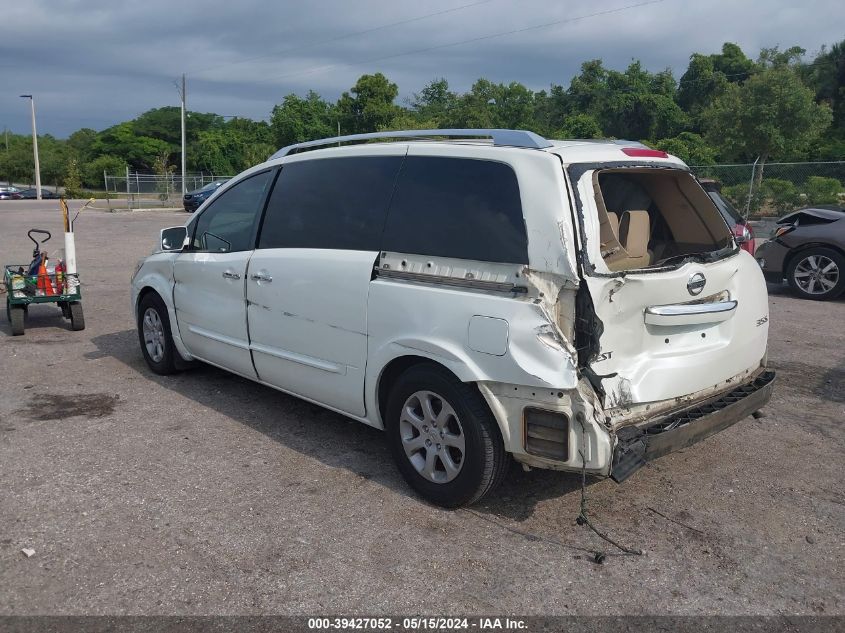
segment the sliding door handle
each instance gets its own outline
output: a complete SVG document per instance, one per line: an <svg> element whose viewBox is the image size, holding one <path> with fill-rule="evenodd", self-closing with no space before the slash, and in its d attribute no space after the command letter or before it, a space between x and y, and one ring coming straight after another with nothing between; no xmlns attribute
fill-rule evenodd
<svg viewBox="0 0 845 633"><path fill-rule="evenodd" d="M272 282L273 279L267 271L263 270L257 272L250 275L250 279L254 281L261 282L268 282L266 283Z"/></svg>

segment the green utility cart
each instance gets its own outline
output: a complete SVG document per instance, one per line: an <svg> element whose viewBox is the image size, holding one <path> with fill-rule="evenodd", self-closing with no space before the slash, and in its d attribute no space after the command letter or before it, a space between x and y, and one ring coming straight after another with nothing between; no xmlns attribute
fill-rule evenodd
<svg viewBox="0 0 845 633"><path fill-rule="evenodd" d="M7 317L10 323L13 335L23 335L25 330L25 318L29 304L54 303L61 309L62 316L70 321L72 330L83 330L85 326L81 300L81 289L78 273L68 273L64 268L64 262L59 261L54 267L48 269L46 254L41 252L39 243L32 234L46 234L46 238L40 241L42 245L51 238L49 231L32 229L26 234L36 245L32 264L12 264L4 266L4 280L6 291Z"/></svg>

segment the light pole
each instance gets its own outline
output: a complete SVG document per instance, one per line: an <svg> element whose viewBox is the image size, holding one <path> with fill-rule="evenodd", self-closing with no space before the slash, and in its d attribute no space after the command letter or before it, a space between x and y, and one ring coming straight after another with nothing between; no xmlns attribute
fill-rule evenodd
<svg viewBox="0 0 845 633"><path fill-rule="evenodd" d="M42 199L40 171L39 156L38 149L35 110L34 99L32 95L20 95L21 98L29 98L31 105L32 131L36 186L36 196L38 200Z"/></svg>
<svg viewBox="0 0 845 633"><path fill-rule="evenodd" d="M181 104L181 171L182 193L183 199L186 192L186 78L183 72L181 80L181 89L177 83L177 89L179 93Z"/></svg>

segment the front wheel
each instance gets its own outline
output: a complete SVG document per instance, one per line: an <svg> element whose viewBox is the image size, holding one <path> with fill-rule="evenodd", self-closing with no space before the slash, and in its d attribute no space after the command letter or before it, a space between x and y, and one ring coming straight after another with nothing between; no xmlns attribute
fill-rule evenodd
<svg viewBox="0 0 845 633"><path fill-rule="evenodd" d="M171 331L167 309L163 301L157 294L150 292L141 299L138 310L138 321L137 325L140 344L144 358L151 370L157 374L166 375L176 372L176 368Z"/></svg>
<svg viewBox="0 0 845 633"><path fill-rule="evenodd" d="M826 247L814 247L799 253L790 261L786 276L791 287L802 297L815 300L827 300L835 298L845 291L845 257L837 251Z"/></svg>
<svg viewBox="0 0 845 633"><path fill-rule="evenodd" d="M475 387L461 382L448 372L437 365L426 363L412 367L399 377L390 394L386 410L386 430L391 451L401 473L410 486L430 502L443 507L452 508L474 503L496 487L504 477L509 463L498 426L487 405Z"/></svg>

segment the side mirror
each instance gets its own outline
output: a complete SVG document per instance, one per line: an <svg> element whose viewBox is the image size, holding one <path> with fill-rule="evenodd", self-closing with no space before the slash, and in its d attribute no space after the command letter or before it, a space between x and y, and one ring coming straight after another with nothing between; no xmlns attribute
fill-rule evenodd
<svg viewBox="0 0 845 633"><path fill-rule="evenodd" d="M184 226L179 226L162 229L160 235L160 249L163 251L179 251L183 249L187 236L187 228Z"/></svg>

